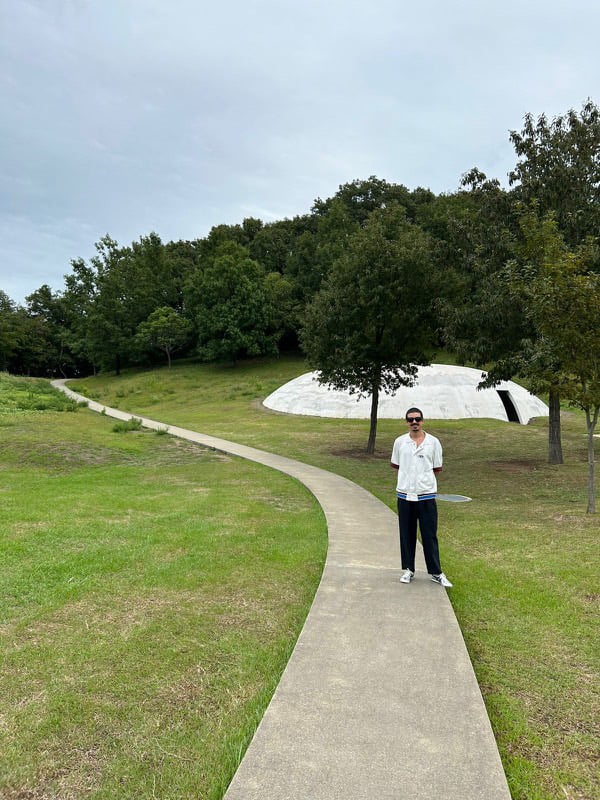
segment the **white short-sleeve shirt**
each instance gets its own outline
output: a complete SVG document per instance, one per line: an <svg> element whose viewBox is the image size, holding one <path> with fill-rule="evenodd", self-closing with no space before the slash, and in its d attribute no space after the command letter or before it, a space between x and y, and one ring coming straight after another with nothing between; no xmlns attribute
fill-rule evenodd
<svg viewBox="0 0 600 800"><path fill-rule="evenodd" d="M425 432L425 438L418 446L408 433L397 438L394 442L391 461L394 466L398 466L398 476L396 490L398 496L409 501L417 501L435 498L437 491L437 481L433 469L440 469L443 463L441 442L434 436Z"/></svg>

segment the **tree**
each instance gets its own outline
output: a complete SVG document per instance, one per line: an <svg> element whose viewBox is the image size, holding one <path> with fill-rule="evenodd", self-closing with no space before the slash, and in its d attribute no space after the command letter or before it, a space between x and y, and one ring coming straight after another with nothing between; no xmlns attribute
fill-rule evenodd
<svg viewBox="0 0 600 800"><path fill-rule="evenodd" d="M277 272L271 272L266 275L265 282L265 287L273 315L273 330L275 331L280 352L285 349L291 350L297 348L298 342L297 337L300 326L300 321L302 312L298 302L294 296L294 287L291 281Z"/></svg>
<svg viewBox="0 0 600 800"><path fill-rule="evenodd" d="M416 373L416 365L427 363L426 350L434 334L426 322L429 310L428 287L431 277L432 244L430 238L417 226L408 222L403 208L395 204L373 212L364 227L351 236L347 250L335 263L325 284L307 309L301 340L310 365L319 372L319 382L362 396L371 395L370 429L366 452L373 454L375 446L379 395L382 389L392 393L403 385L411 385Z"/></svg>
<svg viewBox="0 0 600 800"><path fill-rule="evenodd" d="M184 288L187 281L198 267L200 262L200 251L201 245L200 240L180 240L173 242L169 242L164 245L165 255L169 265L169 274L172 285L172 293L168 303L161 305L168 305L179 311L184 310Z"/></svg>
<svg viewBox="0 0 600 800"><path fill-rule="evenodd" d="M427 190L419 188L412 192L403 185L390 183L375 176L371 176L367 179L357 179L340 186L334 196L326 200L316 199L313 206L312 213L320 216L328 214L333 203L341 204L354 222L361 226L365 224L372 211L396 204L404 206L409 221L414 221L415 211L419 205L432 201L434 197L433 193Z"/></svg>
<svg viewBox="0 0 600 800"><path fill-rule="evenodd" d="M128 248L120 247L117 242L107 235L95 245L98 254L90 260L93 271L93 291L88 308L85 333L86 345L93 356L94 362L99 364L102 368L113 368L116 375L120 374L121 368L127 361L134 339L135 331L139 322L146 317L151 309L140 310L135 303L132 294L135 278L130 273L132 262L131 252Z"/></svg>
<svg viewBox="0 0 600 800"><path fill-rule="evenodd" d="M476 168L465 175L463 184L470 187L470 191L460 193L468 205L466 214L451 210L454 216L449 220L450 241L455 240L463 260L462 274L458 273L463 285L462 295L469 298L468 302L456 302L453 296L443 302L441 308L445 341L463 361L470 361L486 369L486 377L480 385L484 387L493 386L516 375L528 376L537 375L538 385L542 386L541 373L545 369L547 379L543 386L549 397L548 459L551 464L563 464L560 418L560 391L552 377L556 372L532 357L532 347L537 347L535 330L525 313L521 295L507 291L505 264L519 256L523 236L519 220L522 207L517 201L514 193L506 193L496 180L490 180Z"/></svg>
<svg viewBox="0 0 600 800"><path fill-rule="evenodd" d="M439 344L448 346L464 361L487 364L496 352L508 328L508 316L496 297L491 301L490 285L495 271L505 264L504 235L503 226L507 224L504 212L504 193L495 182L487 182L485 186L473 191L461 191L440 196L417 209L416 221L436 241L434 274L437 281L431 292L436 297L435 308L439 330Z"/></svg>
<svg viewBox="0 0 600 800"><path fill-rule="evenodd" d="M4 292L0 290L0 370L8 370L16 374L47 376L53 376L61 372L66 377L65 368L71 365L71 359L66 346L67 332L63 325L60 296L53 295L49 287L44 285L26 298L26 306L16 306Z"/></svg>
<svg viewBox="0 0 600 800"><path fill-rule="evenodd" d="M565 276L566 282L550 280L547 291L543 292L540 299L547 304L544 320L557 319L553 316L558 310L560 323L552 325L553 336L563 355L570 359L570 371L564 390L565 397L573 404L583 409L586 416L588 463L588 513L596 513L595 494L595 464L594 435L600 411L600 274L591 272L575 274L576 264L575 259L569 263L572 268ZM569 324L569 314L573 308L577 309L575 325Z"/></svg>
<svg viewBox="0 0 600 800"><path fill-rule="evenodd" d="M170 306L164 306L153 311L146 320L138 325L136 337L136 341L142 348L159 349L166 354L168 367L171 368L171 357L172 353L184 347L190 336L191 330L191 324Z"/></svg>
<svg viewBox="0 0 600 800"><path fill-rule="evenodd" d="M108 235L95 244L97 253L87 265L81 258L72 262L72 274L66 276L67 290L65 296L70 308L79 308L79 319L74 323L78 350L96 366L114 369L117 375L125 363L135 363L138 356L135 340L136 329L156 308L181 305L181 282L176 272L179 263L170 257L157 234L152 233L127 247L122 247Z"/></svg>
<svg viewBox="0 0 600 800"><path fill-rule="evenodd" d="M201 258L205 259L214 258L224 245L235 244L248 249L257 235L259 235L263 227L263 222L259 219L250 217L243 220L242 224L222 224L213 226L206 237L200 241L200 250Z"/></svg>
<svg viewBox="0 0 600 800"><path fill-rule="evenodd" d="M327 277L334 263L346 249L350 236L359 229L359 225L352 217L345 206L341 201L335 199L327 202L319 214L313 214L312 224L297 237L293 250L288 259L286 269L286 276L293 281L296 289L296 296L301 306L305 307L319 290Z"/></svg>
<svg viewBox="0 0 600 800"><path fill-rule="evenodd" d="M155 232L151 233L134 241L128 249L131 255L131 260L127 265L129 273L127 278L132 282L129 290L140 313L145 310L149 313L156 308L168 306L173 307L179 307L181 300L181 296L179 276L176 271L179 265L170 257L170 253Z"/></svg>
<svg viewBox="0 0 600 800"><path fill-rule="evenodd" d="M540 214L553 213L558 228L568 247L575 249L582 246L588 236L597 236L600 225L600 109L589 99L578 113L572 109L564 115L555 117L550 123L544 114L536 120L531 114L526 115L522 132L511 131L510 137L519 160L509 177L516 198L526 207L535 202ZM560 437L560 395L556 387L549 387L549 442L551 463L563 463ZM597 258L595 268L597 272L600 264Z"/></svg>
<svg viewBox="0 0 600 800"><path fill-rule="evenodd" d="M49 336L49 328L43 319L29 314L25 308L20 306L16 310L14 320L14 331L15 347L9 365L10 371L16 374L21 374L29 376L50 376L57 373L51 368L55 363L55 353L52 342Z"/></svg>
<svg viewBox="0 0 600 800"><path fill-rule="evenodd" d="M598 257L595 244L591 238L574 251L567 247L553 215L548 214L540 220L534 211L527 211L521 219L524 241L522 260L509 262L506 273L512 295L520 297L527 317L537 334L533 341L523 343L523 359L537 387L544 389L549 382L570 402L585 411L588 445L588 513L595 513L594 464L594 433L600 411L600 274L589 269Z"/></svg>
<svg viewBox="0 0 600 800"><path fill-rule="evenodd" d="M15 338L15 308L13 302L4 291L0 290L0 370L7 370L10 358L14 351L16 343Z"/></svg>
<svg viewBox="0 0 600 800"><path fill-rule="evenodd" d="M296 234L294 222L288 219L267 224L259 230L247 246L250 256L261 264L267 273L276 272L283 274L286 269L287 260L292 252L297 234Z"/></svg>
<svg viewBox="0 0 600 800"><path fill-rule="evenodd" d="M72 351L72 338L70 327L72 320L70 312L69 303L60 292L53 293L49 286L45 284L34 292L26 297L26 307L28 316L36 320L38 329L44 334L43 354L41 370L36 374L49 375L61 374L64 378L77 372L76 359Z"/></svg>
<svg viewBox="0 0 600 800"><path fill-rule="evenodd" d="M87 362L95 375L98 365L92 341L88 336L88 331L90 327L90 314L93 302L97 292L97 276L95 270L81 258L71 260L71 273L65 275L65 291L63 295L63 299L69 314L69 329L72 351L80 361Z"/></svg>
<svg viewBox="0 0 600 800"><path fill-rule="evenodd" d="M274 355L277 351L277 336L273 326L274 314L267 289L265 272L259 263L249 258L246 248L230 242L221 246L213 260L194 274L187 288L187 296L190 300L190 312L194 316L198 339L198 354L207 361L225 359L234 362L240 357L266 355Z"/></svg>
<svg viewBox="0 0 600 800"><path fill-rule="evenodd" d="M518 199L526 205L535 200L542 215L550 212L554 214L558 228L568 247L575 248L582 244L588 236L597 236L600 229L600 109L589 99L578 113L571 109L564 115L555 117L550 123L544 114L536 120L531 114L526 115L522 132L511 131L510 137L519 160L509 177Z"/></svg>

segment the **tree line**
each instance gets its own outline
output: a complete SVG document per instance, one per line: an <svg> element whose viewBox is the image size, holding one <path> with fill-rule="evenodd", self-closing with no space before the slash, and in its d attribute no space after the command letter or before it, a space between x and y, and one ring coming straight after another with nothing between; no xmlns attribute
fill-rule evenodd
<svg viewBox="0 0 600 800"><path fill-rule="evenodd" d="M171 360L173 354L228 361L301 349L325 383L373 397L368 451L375 447L378 394L411 382L414 371L437 346L454 350L461 361L488 369L487 384L515 377L526 378L532 390L549 395L549 461L561 464L560 399L581 407L586 413L590 481L589 510L594 511L594 434L600 406L600 110L590 99L581 108L554 118L526 116L522 130L509 133L517 158L506 189L475 167L464 175L458 191L437 195L424 188L411 189L373 176L343 184L332 198L316 199L308 214L270 223L249 217L240 224L215 226L205 238L165 243L153 232L124 247L107 235L96 244L94 258L73 260L63 290L54 292L45 284L17 306L0 290L0 368L19 374L65 377Z"/></svg>

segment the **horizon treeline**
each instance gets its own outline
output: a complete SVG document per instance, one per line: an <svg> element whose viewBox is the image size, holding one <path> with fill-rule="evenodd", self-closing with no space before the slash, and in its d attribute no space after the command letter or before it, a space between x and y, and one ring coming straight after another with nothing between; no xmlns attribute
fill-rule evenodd
<svg viewBox="0 0 600 800"><path fill-rule="evenodd" d="M597 235L600 207L598 189L600 126L598 108L589 100L580 111L553 119L526 117L523 131L509 134L518 158L507 189L475 168L464 175L459 190L438 195L425 188L414 189L373 176L341 185L332 198L316 200L307 214L268 223L250 216L238 224L216 225L205 238L164 242L154 231L125 246L106 235L95 245L96 255L88 261L73 259L62 290L54 291L44 284L18 306L0 289L0 369L16 374L49 377L70 377L127 367L171 363L172 356L228 361L300 350L307 310L327 285L333 268L357 243L357 236L378 215L379 223L418 234L425 258L407 279L411 300L434 345L453 349L466 363L503 362L504 355L528 335L528 318L513 292L506 291L501 280L507 264L524 257L523 214L535 214L537 219L552 219L566 248L577 248ZM598 256L591 255L587 268L597 272ZM370 281L368 264L357 282Z"/></svg>
<svg viewBox="0 0 600 800"><path fill-rule="evenodd" d="M171 361L172 356L195 356L202 360L234 360L297 350L306 308L325 283L335 261L343 255L352 234L361 229L375 210L398 205L409 222L421 226L438 240L439 250L429 269L450 272L460 261L449 230L462 205L474 196L472 191L438 196L426 189L409 190L404 186L374 177L343 184L331 199L317 199L308 214L269 223L250 217L238 224L216 225L205 238L164 242L154 231L125 246L106 235L95 244L96 255L88 261L73 259L62 290L53 292L46 284L27 296L23 305L17 305L0 289L0 368L15 374L50 377L67 377Z"/></svg>

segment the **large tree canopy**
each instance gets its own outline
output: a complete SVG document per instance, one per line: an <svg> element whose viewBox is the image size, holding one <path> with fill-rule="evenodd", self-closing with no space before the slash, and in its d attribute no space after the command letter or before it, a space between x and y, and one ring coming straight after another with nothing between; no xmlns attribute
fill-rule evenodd
<svg viewBox="0 0 600 800"><path fill-rule="evenodd" d="M417 364L426 363L426 351L433 338L433 327L428 323L431 299L428 292L431 276L433 246L430 237L417 226L408 222L402 206L393 205L373 212L363 227L351 237L346 251L334 265L328 279L307 310L301 340L309 362L319 373L321 382L363 396L372 395L371 421L367 452L374 453L379 393L382 389L391 392L411 382Z"/></svg>
<svg viewBox="0 0 600 800"><path fill-rule="evenodd" d="M171 307L165 306L154 310L145 321L139 324L136 335L136 341L142 349L158 349L165 353L169 369L171 366L171 357L174 352L184 347L191 334L191 324L179 313Z"/></svg>
<svg viewBox="0 0 600 800"><path fill-rule="evenodd" d="M13 302L4 291L0 290L0 370L7 370L9 359L15 348L15 307Z"/></svg>
<svg viewBox="0 0 600 800"><path fill-rule="evenodd" d="M234 362L241 357L275 354L277 347L277 333L275 329L274 313L264 271L261 265L250 258L246 248L230 242L221 246L210 263L194 275L190 281L189 296L192 300L189 309L195 320L199 355L206 360L230 360Z"/></svg>
<svg viewBox="0 0 600 800"><path fill-rule="evenodd" d="M596 259L596 246L590 238L576 250L570 250L566 245L553 215L546 215L540 219L534 211L523 213L521 221L524 242L520 259L509 262L505 273L510 297L518 297L536 336L521 342L522 372L528 375L534 390L547 390L553 386L565 399L584 410L587 424L589 477L588 484L588 512L595 513L594 470L594 433L600 410L600 274L589 270Z"/></svg>
<svg viewBox="0 0 600 800"><path fill-rule="evenodd" d="M518 158L516 166L510 174L511 192L504 192L497 181L488 179L477 168L470 171L463 179L475 204L466 219L455 219L453 229L466 231L462 277L467 283L469 302L444 308L445 331L449 345L465 358L488 367L488 383L517 375L531 377L544 371L547 379L543 387L549 396L549 462L558 464L563 462L560 428L560 388L555 379L558 374L541 342L535 342L537 332L523 306L522 295L507 293L503 275L505 262L522 257L524 233L519 223L519 214L533 205L540 214L553 213L558 228L568 247L574 249L583 246L588 236L597 236L600 229L600 111L590 100L579 113L572 110L550 121L543 115L536 119L527 114L521 132L512 131L510 136ZM523 359L524 352L535 353L529 360Z"/></svg>
<svg viewBox="0 0 600 800"><path fill-rule="evenodd" d="M510 137L519 160L509 177L518 198L527 205L535 200L541 213L553 212L562 236L569 247L577 247L589 236L597 236L600 229L600 109L588 99L579 113L572 109L550 121L542 114L537 120L531 115L526 115L522 132L512 131Z"/></svg>

